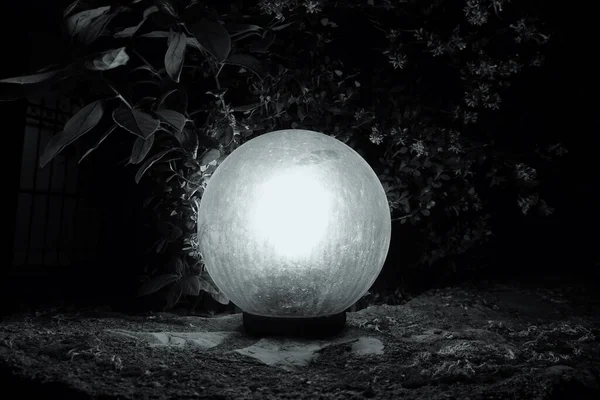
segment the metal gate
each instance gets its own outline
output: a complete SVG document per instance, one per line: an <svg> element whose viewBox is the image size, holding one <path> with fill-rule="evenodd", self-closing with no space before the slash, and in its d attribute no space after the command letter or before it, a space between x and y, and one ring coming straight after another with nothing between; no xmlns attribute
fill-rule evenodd
<svg viewBox="0 0 600 400"><path fill-rule="evenodd" d="M64 123L81 107L70 103L68 99L46 98L28 100L21 163L21 169L15 232L12 267L69 266L93 257L96 252L95 244L98 240L95 236L97 221L93 210L86 209L79 190L81 177L85 174L85 165L78 165L74 155L65 151L43 168L39 168L39 159L49 139L63 128Z"/></svg>

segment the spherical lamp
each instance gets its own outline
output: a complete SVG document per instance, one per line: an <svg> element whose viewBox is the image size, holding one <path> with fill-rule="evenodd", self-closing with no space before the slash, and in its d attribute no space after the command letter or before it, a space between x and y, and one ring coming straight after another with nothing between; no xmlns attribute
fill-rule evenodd
<svg viewBox="0 0 600 400"><path fill-rule="evenodd" d="M345 324L345 311L366 293L381 271L389 248L391 233L390 212L385 192L378 178L367 162L350 147L328 135L306 130L280 130L259 136L243 144L229 155L217 168L208 183L201 200L198 215L198 231L199 249L207 269L219 289L244 312L244 325L249 332L261 334L308 334L337 331Z"/></svg>

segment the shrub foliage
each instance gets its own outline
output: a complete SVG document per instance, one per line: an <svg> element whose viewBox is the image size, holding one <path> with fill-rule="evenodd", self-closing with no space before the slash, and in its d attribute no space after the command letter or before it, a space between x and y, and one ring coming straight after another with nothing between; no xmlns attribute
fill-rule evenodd
<svg viewBox="0 0 600 400"><path fill-rule="evenodd" d="M230 153L250 138L276 129L299 128L327 133L358 150L376 170L387 193L393 220L413 227L423 243L417 265L429 265L484 243L491 238L489 199L501 191L510 192L508 206L525 215L553 213L550 205L541 197L539 171L553 158L567 152L560 143L541 143L527 151L512 152L496 123L512 111L504 107L525 71L543 67L545 47L551 38L537 19L534 6L507 0L261 0L256 2L177 0L139 0L114 2L106 1L76 1L64 11L64 32L70 44L69 61L26 76L1 80L5 100L59 87L70 96L85 100L85 104L48 144L41 158L42 166L83 135L94 142L81 158L92 157L95 149L118 130L130 133L131 156L128 163L138 169L134 180L152 179L160 190L146 200L146 206L153 210L160 235L153 250L175 255L168 267L156 270L140 289L141 296L168 286L168 307L177 303L182 296L209 293L221 303L229 302L210 280L197 251L196 216L198 203L212 173Z"/></svg>

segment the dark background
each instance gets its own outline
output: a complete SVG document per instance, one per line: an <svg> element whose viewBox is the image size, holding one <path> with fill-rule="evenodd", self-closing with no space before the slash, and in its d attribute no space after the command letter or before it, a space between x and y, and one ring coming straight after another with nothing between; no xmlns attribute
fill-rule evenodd
<svg viewBox="0 0 600 400"><path fill-rule="evenodd" d="M597 49L598 34L595 28L595 15L584 1L564 3L545 1L542 8L542 17L553 37L546 65L535 73L526 76L532 87L509 104L522 115L526 128L519 131L509 131L505 134L517 142L524 138L548 135L565 145L570 153L550 181L547 197L556 209L554 216L543 219L522 220L511 210L500 207L494 209L496 241L484 250L488 265L486 272L491 278L510 277L522 280L532 276L548 276L554 279L579 278L583 281L598 278L598 249L599 197L597 187L599 136L600 119L598 110L599 68ZM104 239L102 255L91 265L77 266L54 272L55 279L42 274L42 279L23 278L22 271L16 273L20 280L14 281L15 271L11 268L17 199L25 108L25 101L0 104L0 113L2 124L2 169L5 180L2 191L4 201L2 222L2 303L22 301L22 297L42 293L50 285L64 285L66 281L79 283L67 286L75 293L97 300L109 293L125 293L132 288L132 277L128 275L128 267L137 262L136 249L129 245L132 226L119 222L138 205L137 193L130 173L115 165L108 151L95 158L89 173L93 184L88 187L91 196L114 217L111 234ZM71 1L52 1L20 0L3 7L0 24L1 59L0 78L9 77L31 72L49 63L58 62L62 37L59 23L63 7ZM395 234L386 266L387 276L397 276L403 271L396 264L403 254L403 243ZM436 275L427 270L425 281L433 282ZM423 287L423 279L417 279Z"/></svg>

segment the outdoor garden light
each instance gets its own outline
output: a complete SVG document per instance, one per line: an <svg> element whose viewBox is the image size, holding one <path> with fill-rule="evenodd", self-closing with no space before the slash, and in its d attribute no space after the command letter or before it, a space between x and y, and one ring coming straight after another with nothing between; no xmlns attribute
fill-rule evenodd
<svg viewBox="0 0 600 400"><path fill-rule="evenodd" d="M218 288L244 311L244 326L248 331L263 334L274 333L293 334L302 332L308 334L338 330L345 325L345 311L366 293L381 271L389 248L391 233L390 212L385 192L377 176L366 161L350 147L328 135L306 130L281 130L258 136L236 149L217 167L203 194L198 214L198 231L199 249L208 271Z"/></svg>

